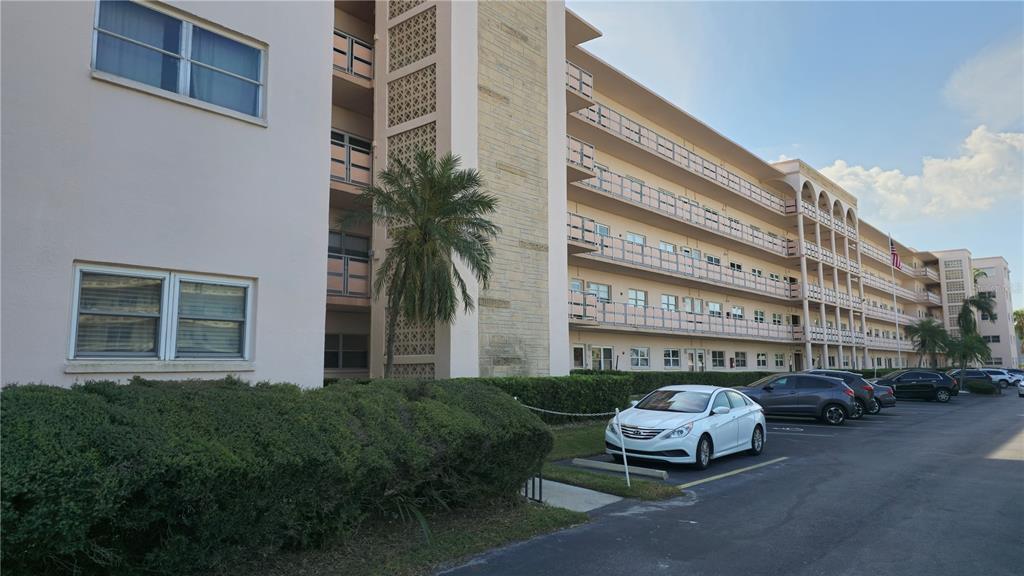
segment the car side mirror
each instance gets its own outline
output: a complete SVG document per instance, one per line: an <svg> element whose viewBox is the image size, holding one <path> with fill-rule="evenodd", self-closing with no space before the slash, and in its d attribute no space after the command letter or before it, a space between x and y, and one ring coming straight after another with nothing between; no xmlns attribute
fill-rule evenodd
<svg viewBox="0 0 1024 576"><path fill-rule="evenodd" d="M634 407L638 405L639 401L635 400L631 400L630 403L631 407Z"/></svg>
<svg viewBox="0 0 1024 576"><path fill-rule="evenodd" d="M774 386L770 384L763 386L763 388L764 390L770 392L774 389Z"/></svg>
<svg viewBox="0 0 1024 576"><path fill-rule="evenodd" d="M718 407L714 408L712 413L715 415L720 415L729 414L732 408L723 406Z"/></svg>

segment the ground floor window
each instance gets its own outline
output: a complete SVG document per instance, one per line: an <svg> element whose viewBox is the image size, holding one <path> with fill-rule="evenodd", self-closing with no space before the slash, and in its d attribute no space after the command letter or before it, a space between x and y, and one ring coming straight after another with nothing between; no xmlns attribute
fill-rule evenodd
<svg viewBox="0 0 1024 576"><path fill-rule="evenodd" d="M646 368L650 366L650 349L646 347L633 347L630 352L630 363L632 368Z"/></svg>
<svg viewBox="0 0 1024 576"><path fill-rule="evenodd" d="M747 357L746 352L735 352L734 354L735 368L743 368L747 367Z"/></svg>
<svg viewBox="0 0 1024 576"><path fill-rule="evenodd" d="M831 367L835 367L835 356L828 356L828 366Z"/></svg>
<svg viewBox="0 0 1024 576"><path fill-rule="evenodd" d="M725 351L711 351L712 367L715 368L725 368Z"/></svg>
<svg viewBox="0 0 1024 576"><path fill-rule="evenodd" d="M767 353L757 353L756 359L757 367L767 367Z"/></svg>
<svg viewBox="0 0 1024 576"><path fill-rule="evenodd" d="M248 331L252 321L250 299L251 281L155 270L93 266L78 266L75 271L75 301L69 358L154 358L166 360L187 358L248 359Z"/></svg>
<svg viewBox="0 0 1024 576"><path fill-rule="evenodd" d="M360 334L326 334L325 340L324 369L363 369L368 368L368 336Z"/></svg>
<svg viewBox="0 0 1024 576"><path fill-rule="evenodd" d="M681 368L681 353L679 349L665 349L663 357L664 368Z"/></svg>
<svg viewBox="0 0 1024 576"><path fill-rule="evenodd" d="M585 368L585 348L582 346L573 346L572 352L573 354L573 369L581 369Z"/></svg>
<svg viewBox="0 0 1024 576"><path fill-rule="evenodd" d="M608 347L595 346L591 348L591 367L595 370L613 370L613 347Z"/></svg>
<svg viewBox="0 0 1024 576"><path fill-rule="evenodd" d="M785 366L785 358L783 353L775 353L774 358L774 363L775 367L779 367L780 368Z"/></svg>

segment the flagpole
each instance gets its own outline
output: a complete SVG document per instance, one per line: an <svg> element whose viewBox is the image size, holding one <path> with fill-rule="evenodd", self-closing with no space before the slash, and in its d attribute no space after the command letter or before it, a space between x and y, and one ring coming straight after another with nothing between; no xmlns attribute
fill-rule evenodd
<svg viewBox="0 0 1024 576"><path fill-rule="evenodd" d="M897 307L895 272L895 267L893 255L895 251L895 246L889 233L890 261L891 276L893 289L892 290L894 318L895 320L897 344L898 364L898 368L902 368L901 339L899 319L899 313Z"/></svg>

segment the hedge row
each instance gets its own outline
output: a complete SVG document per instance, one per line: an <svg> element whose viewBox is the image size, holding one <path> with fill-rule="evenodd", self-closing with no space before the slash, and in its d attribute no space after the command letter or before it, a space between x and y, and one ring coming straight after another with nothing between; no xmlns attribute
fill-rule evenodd
<svg viewBox="0 0 1024 576"><path fill-rule="evenodd" d="M305 391L290 385L250 385L230 380L176 383L136 380L125 386L102 381L66 389L36 385L6 387L0 395L2 497L2 528L0 564L5 574L181 574L214 569L239 556L312 546L350 532L369 516L407 514L439 507L468 506L487 499L511 496L540 465L553 444L550 433L536 417L497 389L465 382L379 383L373 386L329 388Z"/></svg>
<svg viewBox="0 0 1024 576"><path fill-rule="evenodd" d="M989 380L968 379L967 384L967 388L969 392L984 395L995 395L1001 391L995 387L997 386Z"/></svg>
<svg viewBox="0 0 1024 576"><path fill-rule="evenodd" d="M625 371L621 372L611 371L574 370L572 375L613 375L626 379L629 383L630 390L633 395L644 394L663 386L679 384L698 384L728 387L744 386L774 373L756 371L734 372L700 372L678 371Z"/></svg>

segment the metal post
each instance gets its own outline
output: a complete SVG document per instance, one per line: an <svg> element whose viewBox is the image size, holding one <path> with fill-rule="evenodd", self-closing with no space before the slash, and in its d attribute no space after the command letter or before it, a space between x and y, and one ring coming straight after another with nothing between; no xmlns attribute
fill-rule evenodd
<svg viewBox="0 0 1024 576"><path fill-rule="evenodd" d="M619 409L615 408L615 423L618 433L620 441L620 444L627 487L631 487L628 466L626 451L621 426L619 422Z"/></svg>

